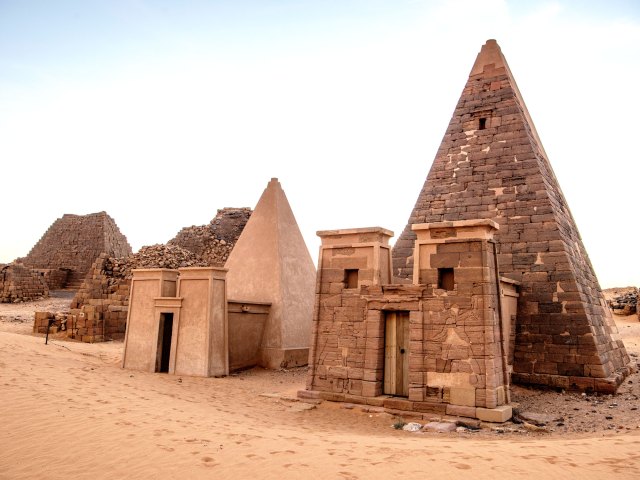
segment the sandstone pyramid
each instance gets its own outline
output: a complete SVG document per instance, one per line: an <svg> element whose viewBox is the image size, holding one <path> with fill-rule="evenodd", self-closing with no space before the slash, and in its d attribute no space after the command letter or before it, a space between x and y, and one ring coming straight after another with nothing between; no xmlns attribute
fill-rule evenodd
<svg viewBox="0 0 640 480"><path fill-rule="evenodd" d="M91 268L93 262L103 253L113 257L125 257L131 253L131 248L126 238L120 231L114 220L105 211L86 215L65 214L54 222L31 250L28 255L20 260L27 267L38 269L66 269L70 274L66 280L71 287L78 287Z"/></svg>
<svg viewBox="0 0 640 480"><path fill-rule="evenodd" d="M504 276L521 282L512 379L516 382L548 385L565 388L576 387L585 390L612 391L628 372L629 359L622 342L612 337L617 331L575 224L532 121L504 57L495 40L488 40L476 60L407 225L393 249L393 268L395 277L411 278L414 235L410 225L419 223L488 218L497 221L501 229L495 234L500 273Z"/></svg>
<svg viewBox="0 0 640 480"><path fill-rule="evenodd" d="M262 342L261 365L270 368L275 368L307 364L308 350L313 312L316 273L314 265L285 194L276 178L270 180L225 265L227 269L227 294L229 299L239 301L271 302L270 314L266 324Z"/></svg>

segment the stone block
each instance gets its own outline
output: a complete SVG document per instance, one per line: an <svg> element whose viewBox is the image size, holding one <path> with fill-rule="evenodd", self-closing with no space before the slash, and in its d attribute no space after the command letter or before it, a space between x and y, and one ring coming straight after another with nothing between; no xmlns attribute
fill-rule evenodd
<svg viewBox="0 0 640 480"><path fill-rule="evenodd" d="M488 409L489 408L477 407L476 410L476 417L481 420L487 422L498 423L502 423L508 421L512 416L512 407L509 405L505 405L494 408Z"/></svg>
<svg viewBox="0 0 640 480"><path fill-rule="evenodd" d="M450 387L450 403L454 405L459 405L464 406L475 407L476 403L476 389L472 387L468 388L462 387Z"/></svg>
<svg viewBox="0 0 640 480"><path fill-rule="evenodd" d="M409 411L413 409L414 402L396 397L391 397L386 399L383 403L383 407L392 409L399 410Z"/></svg>
<svg viewBox="0 0 640 480"><path fill-rule="evenodd" d="M367 397L375 397L382 394L382 386L381 382L364 381L363 379L362 386L362 396Z"/></svg>
<svg viewBox="0 0 640 480"><path fill-rule="evenodd" d="M459 416L472 418L476 418L476 406L465 406L449 404L446 407L446 414L453 416Z"/></svg>

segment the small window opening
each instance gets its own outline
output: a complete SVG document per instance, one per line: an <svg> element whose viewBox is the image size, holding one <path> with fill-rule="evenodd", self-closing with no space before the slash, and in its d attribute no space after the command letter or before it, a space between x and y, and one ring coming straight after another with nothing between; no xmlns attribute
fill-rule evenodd
<svg viewBox="0 0 640 480"><path fill-rule="evenodd" d="M345 278L344 282L345 284L345 288L351 289L359 287L358 286L358 269L346 269L345 272Z"/></svg>
<svg viewBox="0 0 640 480"><path fill-rule="evenodd" d="M486 129L486 124L487 118L483 117L481 118L479 118L479 130L483 130Z"/></svg>
<svg viewBox="0 0 640 480"><path fill-rule="evenodd" d="M450 291L454 290L454 268L438 268L438 288Z"/></svg>

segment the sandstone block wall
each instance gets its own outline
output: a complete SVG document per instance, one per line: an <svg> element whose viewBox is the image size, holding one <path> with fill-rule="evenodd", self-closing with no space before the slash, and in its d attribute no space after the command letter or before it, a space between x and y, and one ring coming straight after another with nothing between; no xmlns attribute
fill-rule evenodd
<svg viewBox="0 0 640 480"><path fill-rule="evenodd" d="M0 303L13 303L29 301L48 296L49 289L44 279L43 275L30 269L18 264L10 264L8 265L0 265Z"/></svg>

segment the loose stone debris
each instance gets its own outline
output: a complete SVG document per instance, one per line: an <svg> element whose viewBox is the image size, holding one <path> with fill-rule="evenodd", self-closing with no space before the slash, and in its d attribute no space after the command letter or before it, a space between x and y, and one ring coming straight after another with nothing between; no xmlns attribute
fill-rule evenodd
<svg viewBox="0 0 640 480"><path fill-rule="evenodd" d="M638 296L638 289L634 287L629 287L626 292L616 296L607 302L612 312L617 315L630 315L635 313L639 313L637 308Z"/></svg>
<svg viewBox="0 0 640 480"><path fill-rule="evenodd" d="M201 259L207 262L207 266L223 266L228 258L252 213L251 208L226 208L218 210L216 215L208 225L185 227L167 244L171 246L178 246L191 252Z"/></svg>

